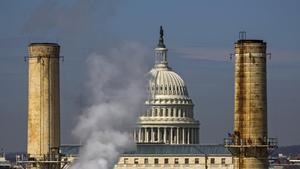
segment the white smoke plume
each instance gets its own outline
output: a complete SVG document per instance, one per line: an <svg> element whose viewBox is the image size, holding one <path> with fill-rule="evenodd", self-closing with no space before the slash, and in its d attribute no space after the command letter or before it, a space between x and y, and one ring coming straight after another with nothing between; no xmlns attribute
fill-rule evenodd
<svg viewBox="0 0 300 169"><path fill-rule="evenodd" d="M143 108L143 103L146 97L146 73L148 69L146 56L147 50L139 44L133 43L127 43L120 47L114 49L107 55L92 54L88 57L87 62L89 69L89 78L87 84L90 102L88 106L83 109L82 114L79 118L78 124L74 130L74 134L82 141L83 147L81 148L79 158L72 167L72 169L112 169L117 160L119 155L133 146L133 140L131 130L136 121L139 114Z"/></svg>

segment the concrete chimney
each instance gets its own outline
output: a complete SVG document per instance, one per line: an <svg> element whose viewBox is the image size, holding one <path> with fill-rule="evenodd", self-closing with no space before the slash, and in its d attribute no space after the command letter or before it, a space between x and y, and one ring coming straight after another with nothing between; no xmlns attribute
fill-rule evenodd
<svg viewBox="0 0 300 169"><path fill-rule="evenodd" d="M235 164L236 168L251 169L268 169L268 154L267 149L268 147L264 146L268 138L267 125L267 98L266 83L267 85L266 76L266 43L261 40L238 40L235 44L235 96L234 103L235 101L234 124L234 132L238 145L248 145L247 149L242 149L247 153L241 154L235 158Z"/></svg>
<svg viewBox="0 0 300 169"><path fill-rule="evenodd" d="M31 159L40 160L46 157L50 157L54 154L58 154L60 143L60 98L59 75L59 60L60 46L55 43L31 43L28 47L29 56L28 57L28 127L27 152Z"/></svg>

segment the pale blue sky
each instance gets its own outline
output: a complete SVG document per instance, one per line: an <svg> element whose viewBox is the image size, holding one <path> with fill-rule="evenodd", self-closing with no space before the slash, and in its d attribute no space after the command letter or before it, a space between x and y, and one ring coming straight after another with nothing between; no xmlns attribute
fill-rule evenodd
<svg viewBox="0 0 300 169"><path fill-rule="evenodd" d="M233 43L237 40L239 30L247 31L247 37L265 40L268 44L268 52L272 52L272 58L268 63L268 97L269 137L279 137L280 145L287 145L300 144L300 134L299 130L300 110L299 88L300 84L300 48L298 40L300 39L300 14L299 9L300 1L294 0L254 0L250 1L242 0L201 0L153 0L149 1L133 0L30 0L0 0L0 59L0 116L0 147L4 147L8 151L21 151L26 149L27 87L27 65L22 58L27 55L27 45L31 42L57 42L62 46L61 55L65 56L65 60L61 65L61 103L62 125L62 143L79 143L71 137L71 130L75 124L75 120L82 103L82 90L86 76L85 58L92 52L98 52L105 53L118 44L128 41L138 42L149 49L149 65L153 60L151 50L156 45L159 26L163 25L166 32L166 44L169 49L169 58L170 64L185 80L188 86L189 92L195 104L196 116L201 122L200 136L202 144L221 143L227 132L232 131L233 111L233 62L226 58L233 50Z"/></svg>

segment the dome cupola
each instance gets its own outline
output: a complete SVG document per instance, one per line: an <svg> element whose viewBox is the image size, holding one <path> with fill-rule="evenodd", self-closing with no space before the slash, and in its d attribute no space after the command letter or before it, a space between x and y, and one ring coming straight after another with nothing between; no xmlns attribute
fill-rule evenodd
<svg viewBox="0 0 300 169"><path fill-rule="evenodd" d="M156 48L155 49L155 64L153 68L150 72L149 91L151 97L166 98L166 97L179 98L187 98L188 94L187 89L184 82L182 78L168 66L167 55L167 51L168 51L165 44L164 43L164 32L162 26L160 26L160 35L159 42Z"/></svg>

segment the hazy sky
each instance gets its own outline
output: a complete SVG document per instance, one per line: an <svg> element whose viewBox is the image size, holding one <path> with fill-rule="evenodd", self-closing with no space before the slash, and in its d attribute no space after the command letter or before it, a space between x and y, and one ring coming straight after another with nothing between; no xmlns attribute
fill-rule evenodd
<svg viewBox="0 0 300 169"><path fill-rule="evenodd" d="M191 0L187 1L179 0L154 0L148 1L132 0L21 0L0 0L0 56L1 60L0 65L0 146L9 151L24 151L26 147L27 113L27 63L23 61L27 53L27 45L31 42L58 42L61 46L61 54L65 58L61 65L61 116L62 144L79 143L73 137L71 133L81 108L86 102L85 84L86 76L86 57L93 53L105 53L122 43L133 42L139 43L149 50L149 65L153 65L154 59L152 50L156 45L158 38L159 26L163 25L165 29L165 42L169 50L169 60L171 67L183 77L187 84L189 92L195 104L196 118L200 120L200 141L204 144L210 144L221 143L227 132L232 131L233 123L233 94L234 90L233 63L228 57L233 51L233 44L238 38L238 31L247 31L247 38L264 39L268 44L268 52L272 53L272 58L268 62L268 107L269 137L278 137L280 145L289 145L300 144L299 122L300 118L300 48L299 44L300 34L300 1L296 0L283 1L279 0L254 0L250 1L242 0Z"/></svg>

